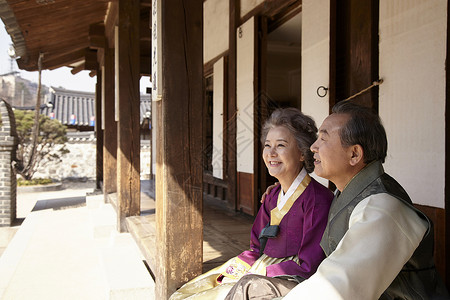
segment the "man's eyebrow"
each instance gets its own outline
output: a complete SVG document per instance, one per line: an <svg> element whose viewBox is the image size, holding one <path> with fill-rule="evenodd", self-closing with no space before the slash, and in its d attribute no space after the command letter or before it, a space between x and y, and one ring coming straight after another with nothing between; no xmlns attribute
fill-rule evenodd
<svg viewBox="0 0 450 300"><path fill-rule="evenodd" d="M328 131L325 129L319 129L319 133L320 133L324 134L329 135Z"/></svg>

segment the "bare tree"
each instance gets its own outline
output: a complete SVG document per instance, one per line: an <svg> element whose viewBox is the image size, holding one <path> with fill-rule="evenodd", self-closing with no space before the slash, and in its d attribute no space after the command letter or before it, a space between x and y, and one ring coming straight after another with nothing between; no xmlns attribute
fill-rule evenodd
<svg viewBox="0 0 450 300"><path fill-rule="evenodd" d="M33 112L16 110L15 115L18 140L16 171L19 174L26 180L30 180L38 169L45 157L47 162L55 160L60 160L62 155L68 152L64 145L67 140L66 133L66 127L56 120L52 120L45 116L40 114L41 96L41 76L43 55L41 52L38 62L39 71L38 88L35 109L33 118ZM58 144L62 145L58 149Z"/></svg>

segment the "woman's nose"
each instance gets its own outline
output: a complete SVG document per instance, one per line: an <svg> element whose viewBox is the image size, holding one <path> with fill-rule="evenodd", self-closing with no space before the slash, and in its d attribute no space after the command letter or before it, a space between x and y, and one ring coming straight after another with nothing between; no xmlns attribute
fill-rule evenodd
<svg viewBox="0 0 450 300"><path fill-rule="evenodd" d="M276 153L275 149L276 151L275 147L271 147L269 150L269 155L271 156L275 156L276 154Z"/></svg>

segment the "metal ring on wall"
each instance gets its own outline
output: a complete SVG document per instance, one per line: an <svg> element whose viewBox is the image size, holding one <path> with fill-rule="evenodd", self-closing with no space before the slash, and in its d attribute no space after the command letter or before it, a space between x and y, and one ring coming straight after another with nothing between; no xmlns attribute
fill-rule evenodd
<svg viewBox="0 0 450 300"><path fill-rule="evenodd" d="M317 89L317 91L316 91L318 96L322 98L326 96L327 94L328 88L323 86L319 86ZM324 90L323 91L321 95L320 90Z"/></svg>

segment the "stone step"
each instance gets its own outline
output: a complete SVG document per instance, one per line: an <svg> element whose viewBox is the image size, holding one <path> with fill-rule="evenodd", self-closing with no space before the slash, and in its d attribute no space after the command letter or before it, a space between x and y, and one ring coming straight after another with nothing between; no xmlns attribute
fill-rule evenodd
<svg viewBox="0 0 450 300"><path fill-rule="evenodd" d="M41 214L30 215L30 216L26 218L9 242L0 259L0 299L3 299L3 295L15 272L28 245L28 242L34 234L35 228L34 224L39 221Z"/></svg>
<svg viewBox="0 0 450 300"><path fill-rule="evenodd" d="M110 204L103 203L100 197L88 197L86 206L80 206L63 209L54 209L50 208L31 212L24 221L9 243L0 260L0 300L16 299L101 299L154 299L154 290L155 284L143 261L144 260L130 234L126 233L119 233L115 230L116 214Z"/></svg>
<svg viewBox="0 0 450 300"><path fill-rule="evenodd" d="M155 272L156 263L155 260L156 248L155 250L156 240L155 215L151 214L152 215L140 216L135 216L126 218L127 229L130 233L134 239L144 257L152 272Z"/></svg>
<svg viewBox="0 0 450 300"><path fill-rule="evenodd" d="M86 201L90 214L92 226L92 235L98 246L100 260L105 274L106 284L105 299L131 299L135 300L144 299L154 299L154 294L155 284L144 263L144 259L130 233L119 233L116 229L116 212L110 203L104 203L104 195L86 196Z"/></svg>
<svg viewBox="0 0 450 300"><path fill-rule="evenodd" d="M103 195L97 195L93 196L86 196L86 205L89 211L93 230L92 232L94 240L109 239L111 235L116 229L116 214L114 208L108 203L104 203L104 199Z"/></svg>
<svg viewBox="0 0 450 300"><path fill-rule="evenodd" d="M105 272L107 284L106 299L116 300L131 299L135 300L146 299L155 299L154 293L155 289L155 284L144 263L144 261L134 241L129 233L118 233L116 232L111 235L110 245L100 249L100 254Z"/></svg>

